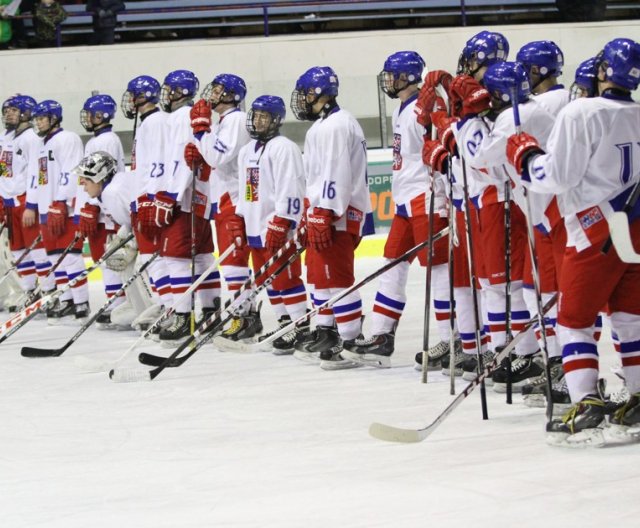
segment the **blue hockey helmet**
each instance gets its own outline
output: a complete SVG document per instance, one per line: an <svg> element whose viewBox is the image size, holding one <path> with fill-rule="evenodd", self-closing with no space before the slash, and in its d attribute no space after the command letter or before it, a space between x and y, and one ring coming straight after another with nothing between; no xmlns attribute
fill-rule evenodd
<svg viewBox="0 0 640 528"><path fill-rule="evenodd" d="M391 98L397 98L400 91L413 84L419 84L422 80L422 73L425 67L425 63L421 56L415 51L399 51L389 56L385 62L383 68L378 77L379 85L382 91ZM404 85L396 86L396 81L403 81Z"/></svg>
<svg viewBox="0 0 640 528"><path fill-rule="evenodd" d="M534 41L524 45L518 52L515 60L523 65L530 75L533 73L540 76L542 80L551 77L557 77L561 75L564 64L564 57L562 52L558 46L552 41L546 40ZM534 67L538 70L535 72L532 71Z"/></svg>
<svg viewBox="0 0 640 528"><path fill-rule="evenodd" d="M2 105L2 117L5 127L12 129L17 127L20 122L26 122L30 121L37 103L34 98L26 95L22 95L18 94L8 98ZM16 122L7 122L5 114L5 110L8 110L15 107L20 113ZM13 117L9 119L13 121Z"/></svg>
<svg viewBox="0 0 640 528"><path fill-rule="evenodd" d="M508 57L509 49L508 41L503 34L484 30L480 32L468 40L460 56L458 63L457 74L463 74L474 75L480 68L489 66L497 62L506 61Z"/></svg>
<svg viewBox="0 0 640 528"><path fill-rule="evenodd" d="M92 123L92 116L101 119L103 123L107 124L114 118L117 108L116 102L111 96L104 94L98 94L90 97L86 100L80 113L80 121L83 128L89 132L94 131L96 125Z"/></svg>
<svg viewBox="0 0 640 528"><path fill-rule="evenodd" d="M34 126L36 132L40 137L44 137L54 128L60 125L63 117L62 106L56 100L44 100L36 105L32 112L32 116L35 120ZM37 118L47 117L49 122L45 123Z"/></svg>
<svg viewBox="0 0 640 528"><path fill-rule="evenodd" d="M194 99L199 89L199 81L195 74L188 70L176 70L168 74L165 78L161 89L160 100L160 105L164 111L169 112L172 110L172 103L177 101Z"/></svg>
<svg viewBox="0 0 640 528"><path fill-rule="evenodd" d="M286 115L286 108L283 99L277 96L267 95L261 95L252 102L251 107L247 115L246 126L249 133L252 138L262 141L267 141L277 135Z"/></svg>
<svg viewBox="0 0 640 528"><path fill-rule="evenodd" d="M233 74L224 73L216 76L203 90L201 97L210 103L213 109L220 104L232 104L237 106L245 99L247 91L245 81L240 77Z"/></svg>
<svg viewBox="0 0 640 528"><path fill-rule="evenodd" d="M121 108L125 116L129 119L133 119L137 111L138 107L148 103L158 103L161 89L159 82L153 77L146 75L141 75L133 79L128 83L127 88L122 97ZM141 98L141 101L136 101Z"/></svg>
<svg viewBox="0 0 640 528"><path fill-rule="evenodd" d="M511 62L505 61L492 64L486 71L483 79L484 85L492 97L492 106L496 111L506 106L514 103L514 96L517 104L526 102L531 94L528 74L522 64L515 62Z"/></svg>
<svg viewBox="0 0 640 528"><path fill-rule="evenodd" d="M299 77L296 83L295 88L292 94L290 106L297 119L302 120L315 120L319 118L319 114L314 113L312 108L321 96L328 96L333 99L338 95L339 87L339 83L338 76L331 67L324 66L322 67L313 67L309 69ZM313 100L309 101L307 96L313 96Z"/></svg>
<svg viewBox="0 0 640 528"><path fill-rule="evenodd" d="M637 89L640 82L640 44L630 39L622 38L617 38L607 43L596 59L597 63L596 73L601 66L604 70L606 75L606 80L630 91Z"/></svg>
<svg viewBox="0 0 640 528"><path fill-rule="evenodd" d="M570 89L570 98L571 100L583 97L594 97L597 93L596 68L596 57L592 57L580 63L580 64L576 70L573 84Z"/></svg>

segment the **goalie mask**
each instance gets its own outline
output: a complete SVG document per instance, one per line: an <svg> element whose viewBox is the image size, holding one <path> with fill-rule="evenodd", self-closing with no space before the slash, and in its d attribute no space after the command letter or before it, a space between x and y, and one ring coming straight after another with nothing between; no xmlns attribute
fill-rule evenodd
<svg viewBox="0 0 640 528"><path fill-rule="evenodd" d="M121 102L121 108L124 114L127 119L133 119L137 113L140 107L148 103L158 103L160 95L160 85L158 81L152 77L146 75L142 75L131 80L127 85L127 89L123 94Z"/></svg>
<svg viewBox="0 0 640 528"><path fill-rule="evenodd" d="M335 98L338 95L339 83L338 77L332 68L326 66L324 67L313 67L300 76L292 93L290 105L293 112L298 120L303 120L314 121L320 118L323 112L335 106ZM328 96L329 100L319 112L315 112L313 108L318 101L323 96Z"/></svg>
<svg viewBox="0 0 640 528"><path fill-rule="evenodd" d="M39 137L45 137L55 128L59 127L62 121L62 107L57 101L51 100L46 100L36 105L32 113L34 124L34 128Z"/></svg>
<svg viewBox="0 0 640 528"><path fill-rule="evenodd" d="M88 180L94 183L102 183L105 185L110 182L117 171L117 162L109 153L102 151L97 151L83 158L79 165L74 169L74 173L78 176L79 180L82 179Z"/></svg>
<svg viewBox="0 0 640 528"><path fill-rule="evenodd" d="M379 85L382 91L388 96L393 99L397 98L399 92L411 85L420 83L422 79L422 73L425 67L425 63L421 56L415 51L401 51L393 54L388 57L384 64L383 69L378 76Z"/></svg>
<svg viewBox="0 0 640 528"><path fill-rule="evenodd" d="M286 116L286 109L284 101L278 96L263 95L254 100L247 115L246 127L251 137L260 141L265 142L271 139L279 134L279 130Z"/></svg>
<svg viewBox="0 0 640 528"><path fill-rule="evenodd" d="M230 104L235 106L239 106L241 102L245 99L247 90L244 80L238 76L231 74L220 74L215 77L212 82L207 85L202 91L201 98L210 103L212 109L214 109L220 104Z"/></svg>
<svg viewBox="0 0 640 528"><path fill-rule="evenodd" d="M168 74L165 78L161 89L160 98L160 106L166 112L170 112L174 110L177 105L182 106L193 100L199 89L199 80L193 72L186 70L177 70Z"/></svg>
<svg viewBox="0 0 640 528"><path fill-rule="evenodd" d="M80 113L80 123L87 132L94 132L99 125L108 124L115 115L117 108L115 100L111 96L104 94L91 96L86 100ZM93 121L98 121L97 123Z"/></svg>
<svg viewBox="0 0 640 528"><path fill-rule="evenodd" d="M473 76L483 67L487 67L497 62L507 61L509 50L509 45L507 39L501 33L486 31L482 31L468 40L459 58L457 70L457 74L465 74Z"/></svg>

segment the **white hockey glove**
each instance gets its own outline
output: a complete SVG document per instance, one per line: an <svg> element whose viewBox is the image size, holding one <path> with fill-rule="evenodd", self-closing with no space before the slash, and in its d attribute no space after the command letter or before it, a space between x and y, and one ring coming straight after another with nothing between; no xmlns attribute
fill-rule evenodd
<svg viewBox="0 0 640 528"><path fill-rule="evenodd" d="M115 251L115 253L108 258L105 263L107 268L116 272L121 272L125 270L129 264L133 262L136 259L138 251L137 244L134 238L126 244ZM130 232L128 228L122 226L107 247L108 250L119 245L129 236Z"/></svg>

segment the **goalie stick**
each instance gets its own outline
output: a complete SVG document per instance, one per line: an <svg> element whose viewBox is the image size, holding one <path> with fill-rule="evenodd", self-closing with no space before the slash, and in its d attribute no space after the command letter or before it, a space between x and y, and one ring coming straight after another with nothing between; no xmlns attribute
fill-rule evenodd
<svg viewBox="0 0 640 528"><path fill-rule="evenodd" d="M63 288L55 290L32 303L0 326L0 342L7 338L30 320L49 302L56 299L74 285L87 277L92 272L105 262L108 257L109 257L123 245L133 239L132 233L119 245L106 252L103 257L66 284Z"/></svg>
<svg viewBox="0 0 640 528"><path fill-rule="evenodd" d="M76 365L83 370L89 372L104 372L115 368L126 359L133 350L150 335L153 330L164 320L174 313L174 308L170 307L163 312L117 360L110 362L96 360L82 356L78 356L74 358ZM176 304L194 292L207 277L235 250L236 246L232 244L204 271L200 275L196 281L191 284L189 288L178 297L174 302Z"/></svg>
<svg viewBox="0 0 640 528"><path fill-rule="evenodd" d="M32 347L26 346L22 348L21 353L23 357L33 358L52 357L59 357L111 306L115 301L123 295L126 290L148 267L158 256L159 252L155 252L152 257L143 264L138 271L129 278L114 295L109 298L97 312L86 322L80 328L62 347L55 349L51 349Z"/></svg>
<svg viewBox="0 0 640 528"><path fill-rule="evenodd" d="M631 237L629 220L627 214L623 212L615 212L607 219L613 244L620 259L625 263L636 264L640 263L640 254L635 251Z"/></svg>
<svg viewBox="0 0 640 528"><path fill-rule="evenodd" d="M504 347L474 380L470 382L450 404L442 411L438 417L425 427L417 429L396 427L376 422L372 423L369 428L369 434L379 440L402 443L415 443L423 441L433 433L444 421L471 393L476 387L489 377L504 358L513 351L518 343L528 331L532 329L538 322L538 314L527 322L522 331L518 333L508 345ZM543 307L543 317L556 302L557 298L557 293Z"/></svg>
<svg viewBox="0 0 640 528"><path fill-rule="evenodd" d="M296 236L288 242L259 269L253 281L249 280L245 282L241 288L235 292L233 298L228 300L220 313L212 316L201 323L192 335L177 348L169 357L165 358L148 354L141 354L140 360L161 362L156 368L150 371L135 369L114 369L110 371L109 377L116 382L145 381L150 381L154 379L167 367L179 367L185 362L213 337L216 330L224 326L233 316L231 309L235 300L262 276L295 244L297 248L278 268L269 274L261 284L252 290L247 300L255 298L261 291L269 286L278 275L292 264L303 252L305 248L298 245L298 238L304 234L306 228L302 227ZM187 347L191 348L189 352L183 356L178 357ZM223 314L228 312L227 316L222 320ZM200 341L196 340L201 337Z"/></svg>
<svg viewBox="0 0 640 528"><path fill-rule="evenodd" d="M225 346L223 350L237 352L256 352L268 350L272 342L285 334L294 330L297 325L309 319L315 315L320 311L331 307L337 302L354 291L359 289L368 283L406 259L410 258L423 248L430 244L429 238L413 247L397 258L392 260L357 283L335 295L321 305L315 307L307 312L296 320L276 331L267 338L257 342L245 343L238 341L231 341ZM450 227L446 227L433 236L432 243L447 235Z"/></svg>

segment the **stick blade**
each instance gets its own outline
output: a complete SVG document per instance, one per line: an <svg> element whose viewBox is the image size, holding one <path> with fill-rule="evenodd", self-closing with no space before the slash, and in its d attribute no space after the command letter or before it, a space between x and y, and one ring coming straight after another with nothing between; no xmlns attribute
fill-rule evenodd
<svg viewBox="0 0 640 528"><path fill-rule="evenodd" d="M233 352L238 353L251 351L249 346L256 343L246 343L240 340L236 341L230 340L220 335L213 338L212 343L219 351L224 352Z"/></svg>
<svg viewBox="0 0 640 528"><path fill-rule="evenodd" d="M369 434L373 437L377 439L389 442L402 443L417 443L422 441L428 437L432 431L430 426L423 429L414 429L402 428L374 422L370 425Z"/></svg>
<svg viewBox="0 0 640 528"><path fill-rule="evenodd" d="M21 356L28 358L35 358L56 357L60 356L65 349L49 349L39 348L26 346L21 348Z"/></svg>
<svg viewBox="0 0 640 528"><path fill-rule="evenodd" d="M108 373L111 380L117 383L123 383L145 381L151 381L151 376L149 371L135 368L114 368Z"/></svg>
<svg viewBox="0 0 640 528"><path fill-rule="evenodd" d="M623 262L636 264L640 262L640 254L635 251L630 234L628 216L623 212L616 212L608 218L609 226L612 240L619 257Z"/></svg>

